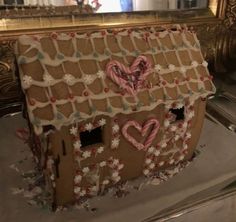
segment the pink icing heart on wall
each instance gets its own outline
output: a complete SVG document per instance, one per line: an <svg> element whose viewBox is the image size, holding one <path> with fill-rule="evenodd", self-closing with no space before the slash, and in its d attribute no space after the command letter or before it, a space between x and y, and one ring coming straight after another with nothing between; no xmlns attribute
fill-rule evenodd
<svg viewBox="0 0 236 222"><path fill-rule="evenodd" d="M149 60L148 60L146 56L138 56L130 67L127 67L119 62L115 60L110 61L107 65L106 68L106 72L109 78L110 78L118 85L122 88L123 88L130 94L135 95L139 89L143 87L143 83L146 78L150 73L151 69L151 64Z"/></svg>
<svg viewBox="0 0 236 222"><path fill-rule="evenodd" d="M153 118L148 120L142 125L141 125L136 121L133 120L126 122L122 129L122 133L126 140L130 142L133 146L139 150L146 150L152 143L155 138L160 126L160 124L158 120ZM127 131L129 127L133 127L139 131L141 133L142 137L145 136L148 130L151 129L152 125L153 127L145 142L143 144L139 142L129 134L128 133Z"/></svg>

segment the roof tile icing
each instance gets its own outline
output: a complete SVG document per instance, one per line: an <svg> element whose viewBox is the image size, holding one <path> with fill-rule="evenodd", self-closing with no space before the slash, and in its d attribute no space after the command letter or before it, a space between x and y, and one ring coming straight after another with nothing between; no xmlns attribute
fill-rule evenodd
<svg viewBox="0 0 236 222"><path fill-rule="evenodd" d="M16 48L20 70L21 84L26 96L29 118L37 133L42 133L42 126L52 125L59 129L64 125L68 125L76 121L80 121L103 114L109 116L113 116L119 113L125 114L153 109L159 104L166 104L189 97L205 97L215 91L207 67L207 63L202 56L198 39L194 33L176 26L175 30L162 30L155 28L120 30L105 30L88 33L53 33L47 36L20 36Z"/></svg>

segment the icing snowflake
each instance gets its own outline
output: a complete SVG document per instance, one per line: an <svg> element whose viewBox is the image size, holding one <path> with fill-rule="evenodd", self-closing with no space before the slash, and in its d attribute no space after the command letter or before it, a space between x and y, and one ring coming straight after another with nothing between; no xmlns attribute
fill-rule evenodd
<svg viewBox="0 0 236 222"><path fill-rule="evenodd" d="M118 124L115 124L112 128L112 132L114 133L118 133L120 128Z"/></svg>
<svg viewBox="0 0 236 222"><path fill-rule="evenodd" d="M81 190L81 188L79 187L75 187L74 189L74 193L77 194L79 194Z"/></svg>
<svg viewBox="0 0 236 222"><path fill-rule="evenodd" d="M149 166L150 169L154 169L155 165L154 163L151 163Z"/></svg>
<svg viewBox="0 0 236 222"><path fill-rule="evenodd" d="M156 67L154 68L156 72L160 72L162 68L161 65L158 64L154 66Z"/></svg>
<svg viewBox="0 0 236 222"><path fill-rule="evenodd" d="M73 75L69 74L65 74L63 78L66 83L71 86L72 85L74 84L76 79L75 78Z"/></svg>
<svg viewBox="0 0 236 222"><path fill-rule="evenodd" d="M112 177L115 178L119 176L119 172L117 171L116 171L112 173Z"/></svg>
<svg viewBox="0 0 236 222"><path fill-rule="evenodd" d="M29 88L32 84L33 79L32 78L31 76L25 75L24 75L22 79L22 87L25 89Z"/></svg>
<svg viewBox="0 0 236 222"><path fill-rule="evenodd" d="M187 150L188 149L188 145L186 144L184 144L183 147L184 150Z"/></svg>
<svg viewBox="0 0 236 222"><path fill-rule="evenodd" d="M118 166L118 170L119 170L123 169L124 165L125 164L119 164Z"/></svg>
<svg viewBox="0 0 236 222"><path fill-rule="evenodd" d="M118 159L114 159L112 163L115 167L116 166L119 164L119 160Z"/></svg>
<svg viewBox="0 0 236 222"><path fill-rule="evenodd" d="M179 102L176 106L177 109L179 109L183 108L184 105L180 103Z"/></svg>
<svg viewBox="0 0 236 222"><path fill-rule="evenodd" d="M119 145L120 139L116 138L115 137L112 141L111 147L113 148L117 148Z"/></svg>
<svg viewBox="0 0 236 222"><path fill-rule="evenodd" d="M92 83L93 81L93 77L90 75L84 75L83 80L85 83L86 85L87 83L87 85Z"/></svg>
<svg viewBox="0 0 236 222"><path fill-rule="evenodd" d="M104 151L104 146L103 148L102 146L98 148L97 152L100 154Z"/></svg>
<svg viewBox="0 0 236 222"><path fill-rule="evenodd" d="M87 167L86 167L84 168L83 168L82 172L86 174L87 173L91 170Z"/></svg>
<svg viewBox="0 0 236 222"><path fill-rule="evenodd" d="M202 64L204 67L208 67L208 63L205 61L203 61Z"/></svg>
<svg viewBox="0 0 236 222"><path fill-rule="evenodd" d="M170 129L172 132L176 131L177 127L174 125L170 127Z"/></svg>
<svg viewBox="0 0 236 222"><path fill-rule="evenodd" d="M103 162L100 162L99 166L100 164L100 167L102 167L106 166L106 162L105 161L101 161Z"/></svg>
<svg viewBox="0 0 236 222"><path fill-rule="evenodd" d="M118 177L113 178L114 182L116 182L120 181L121 177L120 176L116 176Z"/></svg>
<svg viewBox="0 0 236 222"><path fill-rule="evenodd" d="M49 86L53 83L53 79L54 80L52 76L48 74L44 74L43 77L44 82Z"/></svg>
<svg viewBox="0 0 236 222"><path fill-rule="evenodd" d="M90 151L87 151L83 152L82 156L85 158L87 158L91 157L91 152Z"/></svg>
<svg viewBox="0 0 236 222"><path fill-rule="evenodd" d="M152 146L150 147L149 147L148 151L149 153L153 153L155 149L156 148Z"/></svg>
<svg viewBox="0 0 236 222"><path fill-rule="evenodd" d="M144 175L148 175L150 171L147 169L146 168L143 172Z"/></svg>
<svg viewBox="0 0 236 222"><path fill-rule="evenodd" d="M160 155L160 151L158 150L157 149L154 153L154 154L156 157Z"/></svg>
<svg viewBox="0 0 236 222"><path fill-rule="evenodd" d="M173 164L175 161L176 160L172 159L169 161L169 164Z"/></svg>
<svg viewBox="0 0 236 222"><path fill-rule="evenodd" d="M197 61L192 61L191 65L192 65L195 69L198 65Z"/></svg>
<svg viewBox="0 0 236 222"><path fill-rule="evenodd" d="M194 111L190 111L192 112L189 112L188 117L190 119L194 117Z"/></svg>
<svg viewBox="0 0 236 222"><path fill-rule="evenodd" d="M74 147L76 150L80 150L81 145L81 141L77 141L74 143Z"/></svg>
<svg viewBox="0 0 236 222"><path fill-rule="evenodd" d="M91 123L87 123L85 126L85 128L87 131L91 131L93 128L93 124Z"/></svg>
<svg viewBox="0 0 236 222"><path fill-rule="evenodd" d="M157 165L162 166L163 166L165 162L163 161L162 161Z"/></svg>
<svg viewBox="0 0 236 222"><path fill-rule="evenodd" d="M98 78L104 78L105 74L103 71L99 70L97 73Z"/></svg>
<svg viewBox="0 0 236 222"><path fill-rule="evenodd" d="M104 185L105 185L109 184L109 180L105 180L101 183Z"/></svg>
<svg viewBox="0 0 236 222"><path fill-rule="evenodd" d="M99 120L98 124L99 122L99 126L104 126L106 123L106 121L103 117L101 120Z"/></svg>
<svg viewBox="0 0 236 222"><path fill-rule="evenodd" d="M180 155L179 158L180 162L181 161L186 157L184 155Z"/></svg>
<svg viewBox="0 0 236 222"><path fill-rule="evenodd" d="M179 140L180 136L179 135L175 135L174 139L175 141Z"/></svg>
<svg viewBox="0 0 236 222"><path fill-rule="evenodd" d="M70 134L71 134L75 136L77 135L78 131L77 127L72 126L72 128L70 130Z"/></svg>
<svg viewBox="0 0 236 222"><path fill-rule="evenodd" d="M92 192L97 192L98 191L98 187L97 186L93 186L91 189Z"/></svg>
<svg viewBox="0 0 236 222"><path fill-rule="evenodd" d="M76 175L74 179L74 182L77 184L81 182L82 178L82 176L80 175Z"/></svg>
<svg viewBox="0 0 236 222"><path fill-rule="evenodd" d="M86 195L86 191L84 190L83 189L80 193L80 196L85 196Z"/></svg>
<svg viewBox="0 0 236 222"><path fill-rule="evenodd" d="M148 159L145 160L145 162L147 165L151 163L152 161L152 160L148 158Z"/></svg>
<svg viewBox="0 0 236 222"><path fill-rule="evenodd" d="M192 138L191 137L191 133L187 132L186 135L186 139Z"/></svg>
<svg viewBox="0 0 236 222"><path fill-rule="evenodd" d="M171 64L169 64L168 67L171 71L174 71L175 69L175 65Z"/></svg>
<svg viewBox="0 0 236 222"><path fill-rule="evenodd" d="M164 140L163 143L162 141L160 145L163 149L164 148L168 145L167 144Z"/></svg>

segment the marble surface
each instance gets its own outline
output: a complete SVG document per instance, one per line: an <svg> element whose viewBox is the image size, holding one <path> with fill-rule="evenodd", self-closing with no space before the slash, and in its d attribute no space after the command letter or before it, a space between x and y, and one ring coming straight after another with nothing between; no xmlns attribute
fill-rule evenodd
<svg viewBox="0 0 236 222"><path fill-rule="evenodd" d="M96 212L89 212L84 209L78 210L75 209L62 212L53 213L47 210L35 206L31 206L27 203L27 199L20 194L16 195L12 195L12 188L21 186L25 186L25 182L17 171L12 166L19 164L20 160L24 159L24 167L29 168L33 166L31 158L25 159L29 154L29 150L27 146L15 136L15 130L25 126L25 122L19 114L18 116L0 119L0 198L0 221L9 222L33 221L56 222L75 222L79 221L114 222L122 221L126 222L151 221L160 214L164 214L169 209L177 208L185 204L205 197L219 191L225 186L236 179L236 151L235 147L236 141L236 134L206 119L204 125L200 139L197 147L201 152L197 159L184 170L177 175L166 182L156 186L150 185L143 187L141 191L134 191L123 198L115 198L110 195L94 198L89 201L91 206L97 209ZM209 215L216 213L222 204L217 205L209 211L202 209L202 215L208 215L197 221L208 221ZM191 216L186 215L170 220L173 221L190 221ZM228 203L224 206L235 204L235 199ZM220 220L223 221L234 221L232 220Z"/></svg>

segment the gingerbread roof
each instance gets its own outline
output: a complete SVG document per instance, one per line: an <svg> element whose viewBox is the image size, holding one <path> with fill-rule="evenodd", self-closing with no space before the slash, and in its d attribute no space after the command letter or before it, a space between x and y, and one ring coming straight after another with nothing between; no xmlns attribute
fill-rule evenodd
<svg viewBox="0 0 236 222"><path fill-rule="evenodd" d="M20 76L22 87L25 93L29 117L38 134L42 132L42 126L52 125L59 129L62 125L68 125L76 121L80 121L103 114L109 116L113 116L119 113L125 114L154 109L158 104L169 103L189 97L205 97L209 94L214 93L215 89L207 68L207 63L202 56L199 42L194 32L176 26L174 30L162 29L157 27L120 30L101 30L92 32L76 33L54 33L42 36L21 36L18 41L16 49L20 71Z"/></svg>

